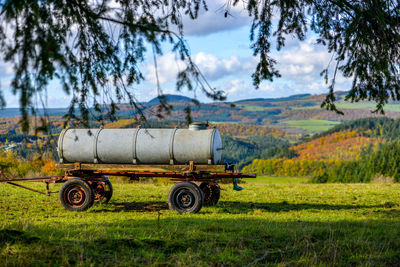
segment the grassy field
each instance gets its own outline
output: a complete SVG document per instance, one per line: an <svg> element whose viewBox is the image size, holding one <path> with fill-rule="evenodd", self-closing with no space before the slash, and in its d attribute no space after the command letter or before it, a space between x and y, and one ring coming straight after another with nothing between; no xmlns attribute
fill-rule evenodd
<svg viewBox="0 0 400 267"><path fill-rule="evenodd" d="M331 128L336 125L342 123L337 121L321 120L295 120L293 121L287 121L286 123L292 127L300 128L305 130L314 132L321 131L325 131Z"/></svg>
<svg viewBox="0 0 400 267"><path fill-rule="evenodd" d="M262 111L274 109L278 108L274 106L270 107L257 106L245 105L242 105L238 106L238 107L243 109L247 111Z"/></svg>
<svg viewBox="0 0 400 267"><path fill-rule="evenodd" d="M353 103L345 101L339 101L337 105L336 105L338 109L362 109L375 110L376 108L376 104L371 102L363 102ZM395 112L400 112L400 105L398 104L387 104L384 106L384 110L390 112L388 111Z"/></svg>
<svg viewBox="0 0 400 267"><path fill-rule="evenodd" d="M115 195L109 204L96 206L85 212L77 213L64 211L60 206L56 196L49 197L0 183L0 261L3 266L53 265L106 266L158 265L169 266L243 266L251 264L262 266L290 265L347 266L367 265L378 266L396 266L400 264L400 184L308 184L304 178L259 178L255 181L244 184L245 190L240 192L233 191L230 184L222 185L223 189L221 199L217 206L204 208L197 214L179 214L167 209L166 199L170 186L149 184L114 184Z"/></svg>
<svg viewBox="0 0 400 267"><path fill-rule="evenodd" d="M344 109L366 109L372 111L376 109L376 104L371 102L356 102L352 103L347 101L341 100L335 104L336 106L339 110ZM384 109L385 111L390 112L400 112L400 105L398 104L385 104ZM316 106L298 107L293 107L291 108L295 110L302 109L318 109L325 110L320 107L320 105L314 105Z"/></svg>

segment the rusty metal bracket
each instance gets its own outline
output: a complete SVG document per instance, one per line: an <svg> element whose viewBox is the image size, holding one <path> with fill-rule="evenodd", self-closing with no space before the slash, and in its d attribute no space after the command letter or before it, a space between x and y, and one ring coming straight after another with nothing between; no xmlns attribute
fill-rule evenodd
<svg viewBox="0 0 400 267"><path fill-rule="evenodd" d="M49 188L49 183L46 183L46 192L44 192L28 187L18 184L11 182L5 182L8 184L19 187L32 191L38 193L48 196L50 196L51 193L57 193L60 191L50 191Z"/></svg>
<svg viewBox="0 0 400 267"><path fill-rule="evenodd" d="M74 170L80 170L81 168L81 163L79 162L75 162L74 165Z"/></svg>

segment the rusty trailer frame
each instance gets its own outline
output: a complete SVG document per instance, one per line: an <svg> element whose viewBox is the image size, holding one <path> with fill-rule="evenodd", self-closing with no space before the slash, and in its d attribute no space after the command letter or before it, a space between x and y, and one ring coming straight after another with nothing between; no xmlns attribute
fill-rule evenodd
<svg viewBox="0 0 400 267"><path fill-rule="evenodd" d="M234 165L224 164L217 165L195 164L190 161L187 165L148 165L126 164L103 164L71 163L57 164L56 168L65 170L65 175L28 178L16 178L8 171L0 171L0 181L18 187L49 196L54 193L59 193L59 199L63 207L68 210L75 211L81 211L86 210L92 206L94 202L106 203L111 199L113 192L111 183L107 176L122 176L127 177L132 180L138 180L141 178L150 178L155 177L166 178L173 182L177 182L171 189L168 196L169 207L181 213L195 213L199 211L203 205L216 205L220 196L220 188L217 181L231 179L234 185L235 190L243 189L237 185L238 178L255 178L256 174L246 174L234 172ZM46 186L46 191L44 192L16 183L16 182L35 182L44 182ZM59 191L50 191L49 186L50 183L63 183Z"/></svg>

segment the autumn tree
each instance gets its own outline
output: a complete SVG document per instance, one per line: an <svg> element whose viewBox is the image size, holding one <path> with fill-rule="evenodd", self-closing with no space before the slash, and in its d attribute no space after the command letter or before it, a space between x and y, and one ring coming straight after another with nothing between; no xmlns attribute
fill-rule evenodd
<svg viewBox="0 0 400 267"><path fill-rule="evenodd" d="M163 54L162 43L168 43L187 67L177 74L176 90L193 90L198 87L208 96L219 101L225 97L223 92L210 86L192 60L183 33L183 17L197 18L200 10L207 10L207 0L140 0L136 1L122 0L99 0L95 1L75 0L1 0L0 5L0 54L3 60L12 64L14 75L11 85L13 92L19 96L23 118L22 125L25 131L29 129L28 110L36 110L33 99L47 89L50 81L57 80L67 94L73 95L67 118L73 119L78 108L81 119L88 120L91 110L102 114L102 100L104 96L111 115L115 114L118 102L127 101L140 112L141 108L132 93L132 88L144 79L140 65L143 61L146 49L150 48L154 54L154 65L157 66L157 55ZM332 54L333 72L329 72L329 61L325 70L321 70L329 85L329 93L321 106L336 111L334 89L337 72L354 80L346 99L353 101L368 99L377 102L377 110L382 112L384 104L391 99L400 100L399 65L400 28L400 9L398 1L382 0L357 1L353 0L262 0L241 1L237 0L227 0L221 16L228 16L231 6L243 6L252 18L250 38L254 55L259 58L252 77L256 89L264 79L271 81L280 75L275 67L276 62L270 55L272 42L277 42L277 49L284 47L286 36L291 35L303 40L310 29L318 35L318 42L326 46ZM168 110L168 105L160 92L161 110ZM278 22L273 24L273 17L278 17ZM0 104L6 104L3 96Z"/></svg>

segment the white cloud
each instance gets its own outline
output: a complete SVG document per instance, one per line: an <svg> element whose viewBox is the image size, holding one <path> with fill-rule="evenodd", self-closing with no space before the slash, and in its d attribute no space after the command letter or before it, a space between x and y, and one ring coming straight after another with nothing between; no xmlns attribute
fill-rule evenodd
<svg viewBox="0 0 400 267"><path fill-rule="evenodd" d="M241 94L248 90L247 89L248 87L243 80L235 79L236 80L231 80L227 85L225 90L228 96L240 94Z"/></svg>
<svg viewBox="0 0 400 267"><path fill-rule="evenodd" d="M221 89L223 89L226 93L227 97L227 101L233 101L241 99L255 98L258 94L259 95L261 91L257 90L257 92L253 87L243 80L239 79L233 79L223 84Z"/></svg>
<svg viewBox="0 0 400 267"><path fill-rule="evenodd" d="M231 1L221 0L215 0L211 1L207 1L207 11L201 2L197 18L193 20L189 14L185 14L187 8L182 8L178 11L180 14L182 20L185 36L203 36L218 32L237 29L245 25L250 25L251 19L246 8L246 3L241 1L234 6L231 6ZM156 18L168 16L171 10L169 6L155 7L151 10ZM119 10L121 5L117 1L113 0L108 5L113 8L109 15L111 16L115 16L114 10ZM140 9L136 11L140 14L144 11ZM177 30L177 28L171 25L172 30ZM225 11L229 11L227 15L225 15Z"/></svg>
<svg viewBox="0 0 400 267"><path fill-rule="evenodd" d="M277 88L271 83L263 82L260 86L258 90L262 92L264 92L268 93L276 91Z"/></svg>
<svg viewBox="0 0 400 267"><path fill-rule="evenodd" d="M274 53L273 56L278 62L278 67L283 76L297 79L299 75L309 74L311 73L320 75L319 74L328 64L331 58L331 56L328 52L325 47L315 44L315 39L310 38L302 43L298 42L297 46L292 45L290 48L283 51L279 53Z"/></svg>
<svg viewBox="0 0 400 267"><path fill-rule="evenodd" d="M192 56L194 62L199 68L207 80L214 81L230 75L234 75L244 73L250 73L254 66L254 58L241 59L236 56L232 56L228 59L224 58L220 58L214 55L201 52ZM172 53L169 53L162 56L157 59L157 71L160 84L170 82L174 82L176 79L177 73L185 68L185 64L181 61ZM146 67L146 80L155 85L157 82L155 69L153 64L148 64Z"/></svg>
<svg viewBox="0 0 400 267"><path fill-rule="evenodd" d="M324 81L324 78L320 76L321 71L326 68L331 60L332 56L324 46L317 44L313 36L302 42L298 41L296 46L293 42L289 47L284 48L281 52L276 52L272 53L272 57L277 60L278 64L277 67L282 75L281 82L285 83L297 93L326 93L328 88ZM348 90L351 85L351 80L343 77L339 72L336 81L336 90ZM330 77L333 73L333 67L336 63L333 60L330 65Z"/></svg>
<svg viewBox="0 0 400 267"><path fill-rule="evenodd" d="M12 75L14 73L12 65L9 63L3 62L5 61L0 60L0 77L3 77Z"/></svg>
<svg viewBox="0 0 400 267"><path fill-rule="evenodd" d="M242 59L232 55L229 59L219 58L211 54L207 54L200 52L194 56L194 61L198 66L206 78L212 81L217 80L226 76L245 72L249 72L253 64L253 58Z"/></svg>
<svg viewBox="0 0 400 267"><path fill-rule="evenodd" d="M297 42L297 45L292 44L289 48L286 48L279 52L274 52L270 55L278 61L277 67L282 75L282 77L276 79L272 82L263 81L257 91L251 83L250 75L255 69L258 59L252 56L244 58L233 55L228 58L223 58L216 55L202 52L193 55L193 59L203 73L207 80L211 81L213 85L226 91L229 100L233 99L259 97L272 97L287 96L292 94L309 93L315 94L326 93L328 88L320 74L323 69L327 67L331 58L325 47L316 44L314 38L310 38L303 42ZM158 71L160 83L175 82L178 70L184 69L183 62L177 61L173 54L167 54L162 56L158 60ZM336 82L336 90L349 90L351 81L338 74ZM148 82L155 84L154 66L148 63L146 78ZM336 65L332 61L331 66Z"/></svg>
<svg viewBox="0 0 400 267"><path fill-rule="evenodd" d="M282 73L290 75L302 75L311 73L314 69L314 65L311 64L307 65L300 65L290 64L288 67L281 71Z"/></svg>
<svg viewBox="0 0 400 267"><path fill-rule="evenodd" d="M177 73L185 68L185 64L181 61L172 53L168 53L157 58L157 71L159 83L161 84L172 81L175 81ZM155 67L153 63L149 63L146 67L146 80L153 84L157 84L157 80L156 71Z"/></svg>
<svg viewBox="0 0 400 267"><path fill-rule="evenodd" d="M251 65L246 69L250 70L246 80L234 79L222 87L228 94L228 101L237 100L243 98L254 98L261 97L265 98L287 96L295 94L309 93L314 94L327 93L329 86L325 83L324 78L320 76L320 72L327 67L332 57L325 47L317 45L314 38L309 38L303 42L298 41L296 45L293 43L279 52L274 52L270 55L278 61L277 67L282 75L282 77L276 79L272 82L265 81L261 83L259 89L255 90L249 79L250 73L255 70L256 60L251 61ZM338 73L335 86L335 90L346 90L350 89L351 83L351 79L344 78L340 73ZM330 65L330 79L333 73L334 60ZM241 66L244 63L240 62Z"/></svg>
<svg viewBox="0 0 400 267"><path fill-rule="evenodd" d="M243 3L239 3L235 6L229 8L229 15L225 16L226 6L229 1L223 0L218 0L214 1L208 1L208 12L201 8L197 19L193 20L186 14L183 18L184 31L185 35L191 35L202 36L218 32L236 29L251 23L251 17L249 17L248 12L245 7Z"/></svg>

